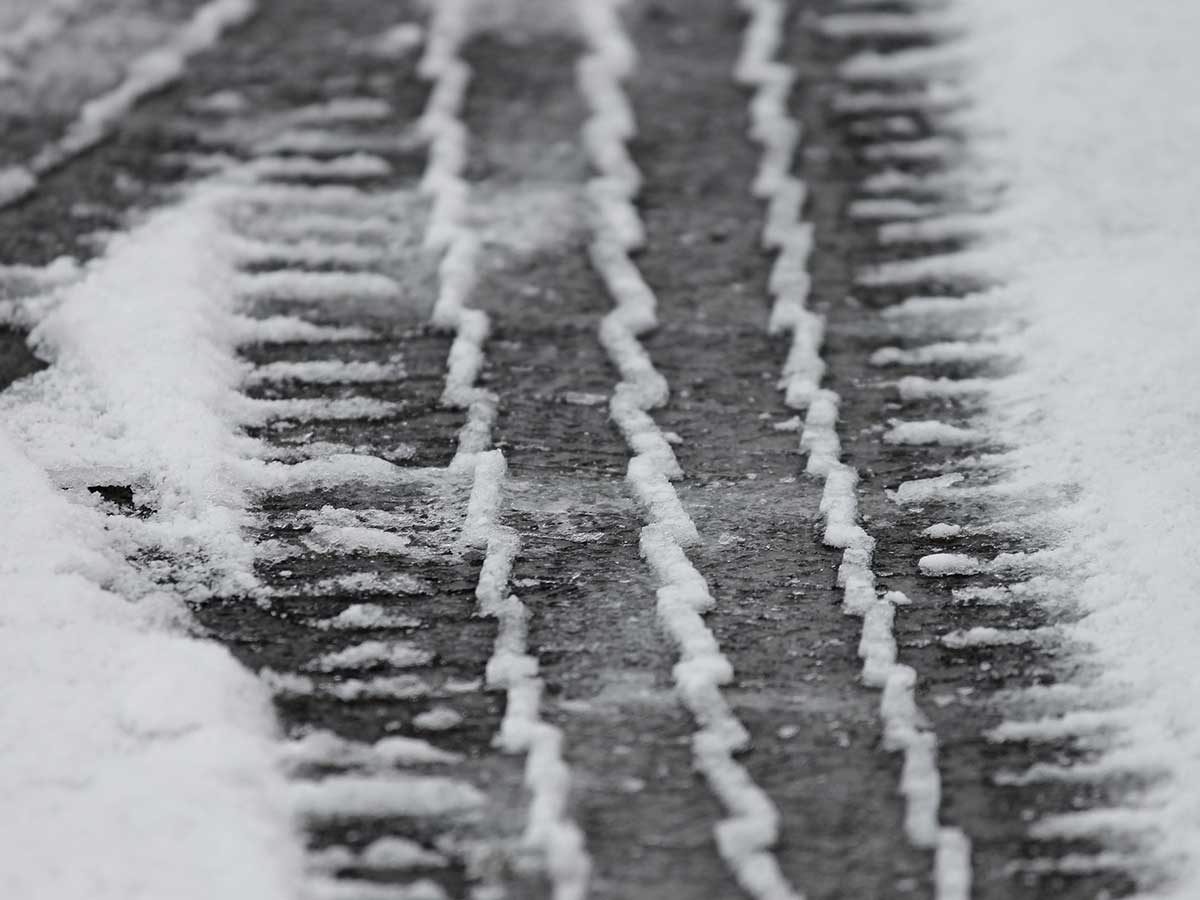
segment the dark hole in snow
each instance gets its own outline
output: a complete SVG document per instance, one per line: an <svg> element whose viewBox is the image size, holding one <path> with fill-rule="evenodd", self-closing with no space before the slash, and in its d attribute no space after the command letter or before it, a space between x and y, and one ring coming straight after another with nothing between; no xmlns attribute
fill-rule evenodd
<svg viewBox="0 0 1200 900"><path fill-rule="evenodd" d="M48 364L36 356L26 342L27 335L24 331L7 327L0 327L0 390L5 389L16 380L45 369Z"/></svg>
<svg viewBox="0 0 1200 900"><path fill-rule="evenodd" d="M132 487L127 485L91 485L86 489L90 492L98 495L108 502L131 511L135 509Z"/></svg>

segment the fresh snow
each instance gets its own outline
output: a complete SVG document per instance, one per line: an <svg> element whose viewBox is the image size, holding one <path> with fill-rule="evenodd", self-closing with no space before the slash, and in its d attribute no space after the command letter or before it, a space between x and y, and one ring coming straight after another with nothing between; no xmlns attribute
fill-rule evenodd
<svg viewBox="0 0 1200 900"><path fill-rule="evenodd" d="M178 601L149 589L112 547L102 513L54 486L4 429L0 434L0 635L0 676L5 686L0 723L0 791L5 807L5 859L0 881L5 896L73 900L147 900L225 897L234 900L293 900L300 887L302 860L274 750L274 722L268 692L222 648L186 636L187 614ZM143 592L133 603L107 586Z"/></svg>
<svg viewBox="0 0 1200 900"><path fill-rule="evenodd" d="M960 51L969 62L968 86L977 103L969 114L979 140L1001 164L1009 185L991 248L1010 260L1006 290L1019 301L1028 326L1019 340L1021 369L994 391L991 424L1015 445L1013 481L1036 493L1047 485L1071 484L1078 490L1059 536L1075 576L1082 620L1064 631L1093 649L1088 671L1100 689L1131 700L1124 738L1155 753L1171 775L1162 787L1139 799L1143 810L1112 810L1105 821L1083 812L1080 821L1137 831L1144 822L1155 825L1145 849L1168 876L1164 885L1148 884L1156 897L1192 898L1200 894L1200 672L1195 651L1200 625L1200 372L1200 258L1195 251L1200 228L1200 110L1193 97L1200 73L1193 41L1200 28L1200 7L1189 0L1157 0L1136 6L1067 0L1047 5L1036 0L958 0L971 31Z"/></svg>
<svg viewBox="0 0 1200 900"><path fill-rule="evenodd" d="M10 431L33 460L63 483L131 485L136 503L154 510L143 535L147 541L196 558L184 586L200 594L216 587L242 589L252 586L253 549L242 534L249 494L261 465L251 462L257 443L240 435L236 423L247 405L237 389L244 370L235 353L238 328L234 317L233 264L223 242L222 188L206 184L194 190L181 204L156 213L126 235L114 239L107 253L88 267L78 281L64 289L61 301L31 332L30 342L55 365L17 383L0 398L0 406Z"/></svg>

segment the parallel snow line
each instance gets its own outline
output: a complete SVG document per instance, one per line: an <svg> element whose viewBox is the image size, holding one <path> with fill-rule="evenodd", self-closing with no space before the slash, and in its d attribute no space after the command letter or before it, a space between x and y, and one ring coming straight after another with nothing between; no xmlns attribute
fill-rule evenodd
<svg viewBox="0 0 1200 900"><path fill-rule="evenodd" d="M98 144L111 134L122 118L145 97L168 86L183 76L188 58L215 44L225 31L248 20L257 10L257 0L209 0L161 46L146 53L132 62L123 80L112 89L86 102L63 136L43 148L25 164L0 170L0 209L29 196L37 187L40 178Z"/></svg>
<svg viewBox="0 0 1200 900"><path fill-rule="evenodd" d="M381 156L360 150L332 157L324 157L300 155L271 155L259 156L245 165L249 170L262 178L283 180L294 179L318 179L346 181L375 179L388 176L392 171L391 164Z"/></svg>
<svg viewBox="0 0 1200 900"><path fill-rule="evenodd" d="M494 393L475 386L484 361L484 345L492 327L487 312L467 306L477 282L480 239L466 222L470 188L462 175L467 159L468 132L459 114L473 72L459 54L469 28L473 0L447 0L436 7L428 27L428 41L417 72L433 84L416 132L429 144L428 161L419 189L432 200L425 238L426 248L442 255L438 267L438 291L431 318L433 325L453 330L454 338L447 362L447 378L441 401L448 407L467 410L467 420L461 430L451 470L471 470L478 455L490 447L498 400Z"/></svg>
<svg viewBox="0 0 1200 900"><path fill-rule="evenodd" d="M503 750L526 755L525 782L532 795L522 842L541 853L552 885L554 900L582 900L587 896L591 867L583 833L569 816L571 773L562 756L563 732L540 719L539 706L544 687L537 658L528 652L527 637L528 609L516 594L507 593L512 565L521 545L517 531L500 523L499 512L508 470L502 451L491 450L478 454L462 539L464 546L486 552L476 590L479 614L497 620L498 628L492 654L486 666L487 687L506 690L505 714L494 744Z"/></svg>
<svg viewBox="0 0 1200 900"><path fill-rule="evenodd" d="M477 262L481 240L465 222L470 188L462 176L467 157L467 129L459 114L472 72L459 53L469 30L473 0L445 0L434 9L418 73L434 83L417 131L429 144L429 158L420 189L433 200L425 240L427 248L443 254L438 269L438 293L432 313L433 325L454 330L442 403L468 412L449 471L472 471L473 483L463 533L464 545L486 551L476 592L481 614L498 620L498 633L486 670L487 685L507 691L506 711L495 744L508 752L525 754L525 782L532 795L522 842L542 855L555 900L582 900L587 895L591 866L583 833L569 816L570 772L562 756L562 732L540 719L539 708L543 686L536 657L528 653L526 634L529 611L515 594L506 594L513 561L521 543L516 531L499 523L498 515L507 469L502 451L490 449L498 397L475 385L484 360L483 347L491 327L487 313L466 305L478 279Z"/></svg>
<svg viewBox="0 0 1200 900"><path fill-rule="evenodd" d="M678 698L699 726L692 739L694 764L729 815L713 828L719 853L741 886L757 900L798 900L800 894L787 882L771 849L778 839L779 815L773 803L733 755L748 746L749 735L719 690L734 679L732 667L701 615L715 604L705 581L682 549L700 539L669 480L682 474L671 447L647 411L667 402L668 386L637 338L656 326L656 299L628 254L643 241L643 228L633 203L642 179L624 144L636 134L636 124L622 82L636 67L636 55L616 12L620 0L577 0L578 19L588 51L577 66L578 86L592 111L581 136L597 174L587 185L592 205L591 261L614 300L615 308L602 319L599 338L621 378L610 401L610 413L633 453L625 478L644 508L649 523L641 529L640 550L659 581L656 606L660 622L679 647L680 660L673 669Z"/></svg>
<svg viewBox="0 0 1200 900"><path fill-rule="evenodd" d="M863 658L863 684L882 689L881 711L885 748L904 753L900 788L905 800L905 829L911 844L934 851L935 896L940 900L966 900L971 890L970 842L962 830L939 824L941 786L936 754L936 736L925 728L914 698L916 672L898 661L893 625L896 605L909 602L899 591L878 596L871 564L875 541L858 523L855 468L841 461L841 448L836 429L840 399L835 392L818 387L825 367L820 358L823 320L806 309L809 291L808 259L812 246L812 224L800 220L802 205L793 199L804 194L804 184L790 173L801 126L788 114L787 97L795 73L775 60L787 7L781 0L739 0L739 7L749 14L742 51L734 74L737 80L755 88L750 105L750 137L763 147L762 164L752 190L769 202L763 245L779 252L768 284L774 300L769 326L770 331L790 330L794 339L784 369L783 387L789 407L806 412L800 445L808 454L807 473L825 479L820 508L825 524L823 543L844 550L836 581L843 591L843 610L864 619L858 654Z"/></svg>

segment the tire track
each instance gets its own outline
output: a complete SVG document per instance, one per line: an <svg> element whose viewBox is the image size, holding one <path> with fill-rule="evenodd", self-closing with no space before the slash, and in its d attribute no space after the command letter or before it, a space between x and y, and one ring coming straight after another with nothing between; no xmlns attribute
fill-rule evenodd
<svg viewBox="0 0 1200 900"><path fill-rule="evenodd" d="M647 523L641 530L640 549L659 583L656 609L663 628L679 646L681 659L674 668L676 690L699 726L692 739L694 764L728 813L714 828L718 851L744 890L758 898L791 898L799 896L781 872L772 850L778 839L778 810L733 755L748 746L749 735L720 690L733 680L733 669L701 616L715 604L705 581L684 552L700 540L696 527L669 481L683 474L668 442L647 411L667 402L668 386L637 338L657 325L655 296L627 254L644 240L640 219L631 202L640 190L641 176L624 146L637 130L621 84L635 71L636 54L616 14L615 5L581 6L583 33L591 51L579 64L580 87L594 113L584 128L584 139L598 176L588 184L595 205L591 257L616 305L600 324L600 339L621 377L610 402L610 413L633 453L625 479L644 510Z"/></svg>
<svg viewBox="0 0 1200 900"><path fill-rule="evenodd" d="M771 324L791 330L792 346L784 373L784 387L790 407L806 411L800 446L808 451L807 473L823 478L824 486L820 507L824 521L823 543L843 550L837 581L843 592L843 611L864 618L858 654L863 658L862 682L881 691L885 749L902 752L904 761L899 788L905 799L905 833L915 846L934 850L934 893L937 898L965 899L971 892L970 843L960 828L940 825L941 779L937 761L937 735L928 726L915 701L916 669L898 663L894 624L898 606L906 606L910 600L901 592L878 593L872 561L876 540L859 525L856 490L859 472L843 462L836 426L841 396L819 386L824 367L818 357L824 325L805 309L809 288L808 274L797 274L802 259L805 270L812 245L812 227L800 221L798 196L803 196L805 185L788 174L799 126L788 114L786 102L791 73L772 64L785 10L780 3L744 3L751 16L738 75L758 88L752 104L752 133L765 149L755 191L768 198L768 225L764 232L764 243L781 251L772 275L776 303ZM854 23L883 27L890 35L895 29L891 18L847 15L824 23L834 22L852 34L874 34L878 28L856 29Z"/></svg>
<svg viewBox="0 0 1200 900"><path fill-rule="evenodd" d="M818 24L797 24L792 33L825 90L800 106L803 123L824 152L805 156L804 175L814 190L814 296L818 303L828 298L826 353L831 387L841 395L839 434L844 451L863 477L859 509L878 539L874 566L884 587L902 591L912 602L896 613L895 636L903 657L923 676L924 712L938 735L944 815L971 835L976 897L1085 897L1106 889L1124 893L1128 884L1105 873L1095 845L1082 840L1037 844L1023 822L1036 811L1100 803L1113 787L1011 783L1008 775L1055 754L1087 759L1087 750L1060 739L1045 745L992 738L1013 690L1028 685L1046 691L1059 679L1056 644L1037 638L1052 621L1038 600L1053 596L1052 559L1038 555L1038 524L1013 527L1001 520L1032 511L1000 508L989 500L994 471L987 455L1003 449L972 428L972 415L991 378L1004 376L1009 311L988 296L987 260L971 248L996 187L994 175L972 154L954 114L966 102L959 84L959 60L947 18L907 4L885 16L873 7L838 15L836 34ZM1046 859L1058 855L1069 862L1058 872Z"/></svg>

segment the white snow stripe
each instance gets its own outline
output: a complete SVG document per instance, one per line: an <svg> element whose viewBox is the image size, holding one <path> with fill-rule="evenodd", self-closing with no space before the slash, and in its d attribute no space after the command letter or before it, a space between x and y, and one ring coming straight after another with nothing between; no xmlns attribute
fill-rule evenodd
<svg viewBox="0 0 1200 900"><path fill-rule="evenodd" d="M529 610L515 594L507 594L512 563L521 543L516 531L498 523L507 467L501 450L491 450L477 455L474 481L463 532L463 543L486 553L476 591L479 613L496 620L498 627L492 655L486 667L487 686L507 691L505 714L495 744L508 752L526 754L525 781L532 794L523 841L543 854L556 900L583 900L587 893L591 867L582 832L568 815L571 773L562 757L562 732L540 719L539 706L544 685L538 673L538 660L528 652L526 633Z"/></svg>
<svg viewBox="0 0 1200 900"><path fill-rule="evenodd" d="M864 159L874 162L896 163L915 162L927 162L945 165L962 156L963 150L960 143L943 137L929 137L920 139L872 143L861 150Z"/></svg>
<svg viewBox="0 0 1200 900"><path fill-rule="evenodd" d="M425 666L433 660L434 654L405 641L388 641L370 640L340 650L324 654L306 664L304 668L309 670L328 673L338 671L368 668L381 665L398 668Z"/></svg>
<svg viewBox="0 0 1200 900"><path fill-rule="evenodd" d="M304 422L365 419L376 420L394 417L404 410L403 403L384 401L369 397L349 397L345 398L308 398L262 399L243 398L236 418L239 424L250 425L283 420L294 420Z"/></svg>
<svg viewBox="0 0 1200 900"><path fill-rule="evenodd" d="M945 207L939 203L920 202L904 198L867 198L853 201L847 208L847 215L853 219L870 222L882 222L907 221L939 217L945 214Z"/></svg>
<svg viewBox="0 0 1200 900"><path fill-rule="evenodd" d="M361 879L341 878L317 878L307 883L299 900L450 900L445 891L436 881L425 878L406 884L398 884Z"/></svg>
<svg viewBox="0 0 1200 900"><path fill-rule="evenodd" d="M0 171L0 208L28 195L36 189L39 178L105 139L128 112L145 97L178 80L184 74L187 58L215 44L225 30L247 21L257 10L256 0L210 0L195 11L190 19L168 38L165 44L146 53L132 62L123 80L107 92L85 103L63 136L40 150L27 164Z"/></svg>
<svg viewBox="0 0 1200 900"><path fill-rule="evenodd" d="M310 852L306 861L310 871L331 873L347 869L378 870L406 870L416 868L443 868L450 864L444 855L427 849L417 842L397 836L386 836L375 840L360 852L344 845L332 845Z"/></svg>
<svg viewBox="0 0 1200 900"><path fill-rule="evenodd" d="M290 242L319 247L328 243L338 246L348 242L370 242L376 245L383 245L394 236L396 226L391 220L379 215L322 213L287 210L285 215L259 216L239 224L240 231L251 239L257 238L269 246Z"/></svg>
<svg viewBox="0 0 1200 900"><path fill-rule="evenodd" d="M644 507L649 524L641 530L641 552L659 579L657 610L660 621L679 648L680 662L673 668L677 694L698 725L692 741L694 763L729 814L714 826L719 852L742 887L759 900L793 900L799 896L784 878L770 849L778 837L778 814L773 804L733 756L749 739L719 689L733 678L732 669L700 615L713 605L705 582L681 549L699 537L669 480L682 474L670 445L647 412L667 401L668 387L637 337L656 326L656 299L628 254L642 241L643 231L634 203L642 178L625 145L637 130L621 81L635 69L636 55L618 17L614 0L577 0L576 9L588 52L577 64L577 84L591 111L581 136L596 173L587 190L593 205L590 259L613 299L614 307L601 323L599 338L621 378L610 401L610 411L632 452L626 480ZM779 177L780 167L775 158L760 173L759 180L767 186Z"/></svg>
<svg viewBox="0 0 1200 900"><path fill-rule="evenodd" d="M442 750L422 739L399 736L389 736L368 744L343 738L328 731L313 731L293 740L285 742L280 750L281 763L289 769L299 769L306 766L349 767L371 770L413 765L450 764L458 762L462 759L461 755Z"/></svg>
<svg viewBox="0 0 1200 900"><path fill-rule="evenodd" d="M943 45L885 52L868 51L855 55L839 66L838 73L845 82L884 82L898 85L904 82L923 82L956 76L960 73L964 65L964 52L959 48Z"/></svg>
<svg viewBox="0 0 1200 900"><path fill-rule="evenodd" d="M998 389L997 380L980 378L952 379L944 377L933 379L920 376L905 376L898 380L896 384L901 400L908 402L930 399L964 399L984 396Z"/></svg>
<svg viewBox="0 0 1200 900"><path fill-rule="evenodd" d="M944 38L961 30L962 24L953 17L945 14L932 14L918 15L898 13L864 13L842 13L827 15L819 20L818 29L822 34L839 39L894 38Z"/></svg>
<svg viewBox="0 0 1200 900"><path fill-rule="evenodd" d="M974 430L935 420L911 421L903 421L891 420L888 430L883 434L883 442L890 444L916 446L938 445L945 446L963 446L983 441L987 436Z"/></svg>
<svg viewBox="0 0 1200 900"><path fill-rule="evenodd" d="M378 221L381 217L403 214L409 205L404 194L382 191L367 192L355 186L334 184L271 183L258 181L256 175L244 166L237 166L222 175L239 188L233 198L239 207L269 206L276 215L283 213L320 216L327 223L331 217L346 219L348 224L356 220Z"/></svg>
<svg viewBox="0 0 1200 900"><path fill-rule="evenodd" d="M783 248L770 285L777 298L769 328L792 327L794 343L784 367L783 387L789 406L806 411L800 446L809 454L807 472L825 480L819 509L825 521L824 543L844 550L837 575L845 613L864 617L859 649L865 684L882 689L881 707L886 749L904 752L900 790L905 799L905 831L913 845L934 849L936 900L966 900L971 885L970 844L963 831L939 824L941 784L936 755L936 735L924 728L913 694L917 674L909 667L897 663L893 626L896 604L908 600L896 591L879 598L871 565L875 541L858 523L856 488L859 473L840 461L841 448L836 429L839 401L837 393L818 387L825 368L820 356L822 321L807 310L807 262L812 242L810 226L798 220L802 208L792 200L797 188L790 186L790 136L800 131L787 113L785 85L790 82L772 61L784 12L780 0L740 0L739 5L751 14L735 76L757 88L751 109L751 137L763 146L764 165L770 161L778 175L765 181L769 203L781 207L794 217L790 233L780 211L768 208L767 219L772 235ZM787 256L789 236L804 252L795 254L787 279L778 284L776 275ZM788 160L777 160L778 147L788 145ZM803 371L803 389L796 389L795 370ZM903 211L924 214L924 209L911 206Z"/></svg>
<svg viewBox="0 0 1200 900"><path fill-rule="evenodd" d="M438 269L438 290L431 318L435 326L452 329L455 335L447 362L447 376L442 401L446 406L467 411L451 469L470 469L490 445L498 398L492 393L475 385L485 357L483 348L492 327L487 313L467 306L478 277L477 264L480 242L465 220L470 188L461 176L466 163L467 131L459 115L472 70L458 55L467 31L472 7L470 0L447 0L437 6L429 26L428 42L417 71L434 82L417 130L428 143L428 161L419 189L430 198L431 206L425 237L426 247L442 254Z"/></svg>
<svg viewBox="0 0 1200 900"><path fill-rule="evenodd" d="M267 263L280 263L301 266L335 265L350 268L367 266L381 261L387 255L383 246L344 241L303 239L299 241L275 240L264 240L242 237L233 241L233 249L242 266Z"/></svg>
<svg viewBox="0 0 1200 900"><path fill-rule="evenodd" d="M847 115L884 115L920 112L933 115L954 112L970 104L969 98L963 91L950 85L936 82L914 90L898 91L844 90L835 93L831 100L831 107L836 112Z"/></svg>
<svg viewBox="0 0 1200 900"><path fill-rule="evenodd" d="M313 323L292 316L274 316L263 318L254 318L243 316L234 316L229 329L238 345L290 343L310 343L367 340L375 336L370 330L359 326L326 326Z"/></svg>
<svg viewBox="0 0 1200 900"><path fill-rule="evenodd" d="M268 138L255 144L255 150L261 153L284 154L305 154L315 156L325 156L347 154L361 151L380 153L394 152L403 146L395 137L316 128L294 128Z"/></svg>
<svg viewBox="0 0 1200 900"><path fill-rule="evenodd" d="M592 868L582 832L568 816L570 773L561 754L562 731L542 721L538 709L543 687L536 658L526 652L527 609L515 595L505 596L513 559L521 545L517 533L497 522L506 469L502 452L489 450L498 397L476 385L491 324L487 313L466 306L476 282L480 240L465 223L469 189L461 175L466 163L466 129L458 116L472 71L458 56L472 7L470 0L447 0L436 7L419 72L434 83L417 131L429 142L428 162L420 187L433 201L424 243L443 254L438 269L438 293L432 313L433 325L455 329L442 403L468 412L450 470L473 469L473 485L463 532L464 544L486 551L476 592L480 613L498 620L496 641L486 671L488 685L507 691L506 713L496 743L506 750L526 753L525 779L532 796L522 841L543 856L555 900L584 900Z"/></svg>
<svg viewBox="0 0 1200 900"><path fill-rule="evenodd" d="M360 151L331 158L293 155L283 156L260 156L244 164L248 170L261 177L269 179L364 180L385 177L392 173L392 167L386 159L370 153Z"/></svg>
<svg viewBox="0 0 1200 900"><path fill-rule="evenodd" d="M904 349L896 347L884 347L874 352L868 360L872 366L934 366L961 363L981 364L998 362L1013 356L1017 351L1013 343L1000 341L953 341L929 344L911 349Z"/></svg>
<svg viewBox="0 0 1200 900"><path fill-rule="evenodd" d="M433 690L421 677L411 674L382 676L366 679L349 679L339 678L333 681L319 681L310 676L264 669L258 674L262 683L275 693L284 696L328 696L345 702L386 699L391 700L406 700L428 696Z"/></svg>
<svg viewBox="0 0 1200 900"><path fill-rule="evenodd" d="M923 283L965 280L971 282L990 279L996 264L996 257L987 251L966 250L950 253L879 264L858 275L855 282L863 286L880 287L906 287Z"/></svg>
<svg viewBox="0 0 1200 900"><path fill-rule="evenodd" d="M958 213L916 221L886 223L879 227L878 236L880 243L888 245L914 244L947 241L972 241L979 237L987 228L986 220L978 215Z"/></svg>
<svg viewBox="0 0 1200 900"><path fill-rule="evenodd" d="M267 272L243 273L237 277L237 288L242 299L250 302L283 301L317 304L333 300L368 300L397 302L403 298L400 284L390 277L377 272L325 272L300 269L283 269Z"/></svg>
<svg viewBox="0 0 1200 900"><path fill-rule="evenodd" d="M389 118L392 114L392 109L386 101L371 97L343 97L293 110L288 114L288 119L294 123L304 125L326 125L381 120Z"/></svg>
<svg viewBox="0 0 1200 900"><path fill-rule="evenodd" d="M1019 741L1042 742L1054 742L1072 738L1114 734L1122 727L1128 725L1132 717L1128 710L1105 710L1070 711L1062 715L1050 716L1032 720L1004 722L987 732L986 737L990 740L998 743Z"/></svg>
<svg viewBox="0 0 1200 900"><path fill-rule="evenodd" d="M332 775L315 782L299 781L290 785L291 799L296 812L312 822L352 818L385 818L394 817L419 818L451 815L478 808L485 803L484 795L467 782L440 776L412 775L401 773L383 773L370 775Z"/></svg>
<svg viewBox="0 0 1200 900"><path fill-rule="evenodd" d="M249 385L293 381L306 384L330 384L375 383L399 380L404 377L404 368L399 361L384 363L369 361L345 361L334 360L301 361L294 362L280 361L257 366L248 372L243 383Z"/></svg>

